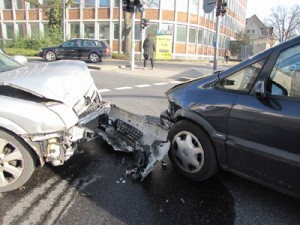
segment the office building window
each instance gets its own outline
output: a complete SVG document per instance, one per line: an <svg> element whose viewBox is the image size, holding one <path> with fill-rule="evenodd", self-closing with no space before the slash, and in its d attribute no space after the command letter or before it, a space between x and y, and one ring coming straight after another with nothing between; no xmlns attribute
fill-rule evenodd
<svg viewBox="0 0 300 225"><path fill-rule="evenodd" d="M196 29L194 28L190 28L189 31L189 43L196 43Z"/></svg>
<svg viewBox="0 0 300 225"><path fill-rule="evenodd" d="M3 5L4 9L12 9L12 0L3 0Z"/></svg>
<svg viewBox="0 0 300 225"><path fill-rule="evenodd" d="M190 2L190 6L189 4L190 11L192 14L196 14L197 15L198 14L199 4L199 0L193 0L191 1Z"/></svg>
<svg viewBox="0 0 300 225"><path fill-rule="evenodd" d="M80 24L78 23L72 23L70 24L71 32L71 38L79 38L80 36Z"/></svg>
<svg viewBox="0 0 300 225"><path fill-rule="evenodd" d="M114 26L114 35L113 39L118 40L119 36L119 23L115 23L113 24ZM122 23L122 40L125 40L125 36L124 23Z"/></svg>
<svg viewBox="0 0 300 225"><path fill-rule="evenodd" d="M204 33L202 29L198 31L198 44L204 44L203 36L203 32Z"/></svg>
<svg viewBox="0 0 300 225"><path fill-rule="evenodd" d="M84 7L86 8L91 7L95 7L95 0L85 0L84 3Z"/></svg>
<svg viewBox="0 0 300 225"><path fill-rule="evenodd" d="M74 0L72 4L71 3L71 8L80 8L80 0Z"/></svg>
<svg viewBox="0 0 300 225"><path fill-rule="evenodd" d="M18 37L22 37L20 38L25 37L27 36L27 32L26 25L25 23L19 23L17 24L18 30L18 34L17 32Z"/></svg>
<svg viewBox="0 0 300 225"><path fill-rule="evenodd" d="M84 24L84 37L87 38L93 38L95 37L95 33L94 24L90 24L92 23L88 24Z"/></svg>
<svg viewBox="0 0 300 225"><path fill-rule="evenodd" d="M6 25L5 23L6 31L7 39L13 39L15 35L14 32L14 27L13 23L7 23Z"/></svg>
<svg viewBox="0 0 300 225"><path fill-rule="evenodd" d="M155 9L159 8L159 0L144 0L145 4L146 2L146 7L149 8L157 8ZM167 0L163 0L165 1Z"/></svg>
<svg viewBox="0 0 300 225"><path fill-rule="evenodd" d="M19 9L25 9L25 1L23 0L16 0L16 8Z"/></svg>
<svg viewBox="0 0 300 225"><path fill-rule="evenodd" d="M31 35L32 38L36 38L40 37L40 35L39 24L37 23L30 23L30 27Z"/></svg>
<svg viewBox="0 0 300 225"><path fill-rule="evenodd" d="M187 14L188 8L188 1L176 1L176 6L178 11L181 12L186 12Z"/></svg>
<svg viewBox="0 0 300 225"><path fill-rule="evenodd" d="M102 7L109 7L110 5L110 0L99 0L99 6Z"/></svg>
<svg viewBox="0 0 300 225"><path fill-rule="evenodd" d="M109 23L110 22L99 22L99 39L101 40L105 40L107 43L109 40L110 34Z"/></svg>
<svg viewBox="0 0 300 225"><path fill-rule="evenodd" d="M177 29L177 34L176 41L179 42L186 42L186 38L187 28L183 26L178 26Z"/></svg>

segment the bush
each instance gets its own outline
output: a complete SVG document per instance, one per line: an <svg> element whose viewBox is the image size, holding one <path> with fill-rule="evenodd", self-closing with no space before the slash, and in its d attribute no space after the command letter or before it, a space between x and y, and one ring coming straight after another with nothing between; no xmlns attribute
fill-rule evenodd
<svg viewBox="0 0 300 225"><path fill-rule="evenodd" d="M32 56L38 56L39 51L37 50L32 49L16 48L4 48L4 51L9 55L15 55Z"/></svg>
<svg viewBox="0 0 300 225"><path fill-rule="evenodd" d="M122 54L112 53L112 57L113 59L128 60L130 59L130 56L125 54Z"/></svg>

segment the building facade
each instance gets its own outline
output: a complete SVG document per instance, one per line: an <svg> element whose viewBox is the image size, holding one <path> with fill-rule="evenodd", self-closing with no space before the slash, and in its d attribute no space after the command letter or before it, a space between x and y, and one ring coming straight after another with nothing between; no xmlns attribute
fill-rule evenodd
<svg viewBox="0 0 300 225"><path fill-rule="evenodd" d="M145 11L141 13L136 13L135 22L135 50L138 54L141 50L141 44L144 37L149 33L155 34L159 31L167 31L172 34L172 58L191 59L197 59L210 58L213 56L215 39L216 25L216 14L215 9L210 13L204 13L203 6L203 1L207 2L207 0L145 0ZM69 6L65 11L64 28L64 32L66 39L77 38L94 38L107 41L111 47L113 51L118 51L119 46L119 26L124 27L123 13L119 12L122 0L75 0L73 5ZM48 28L46 15L41 9L37 9L29 3L22 0L0 0L0 39L5 40L14 38L16 35L22 37L35 38L47 35ZM228 48L230 40L234 39L236 33L245 29L247 0L228 0L227 12L225 16L220 16L219 55L223 55L226 48ZM145 29L140 31L140 21L141 17L150 20L150 25ZM47 3L47 0L39 0L40 3ZM123 31L122 41L125 37Z"/></svg>
<svg viewBox="0 0 300 225"><path fill-rule="evenodd" d="M252 55L259 53L263 51L272 47L275 43L275 39L273 35L273 27L268 27L264 24L261 21L255 14L251 17L246 19L246 25L245 29L247 34L249 35L250 43L252 51Z"/></svg>

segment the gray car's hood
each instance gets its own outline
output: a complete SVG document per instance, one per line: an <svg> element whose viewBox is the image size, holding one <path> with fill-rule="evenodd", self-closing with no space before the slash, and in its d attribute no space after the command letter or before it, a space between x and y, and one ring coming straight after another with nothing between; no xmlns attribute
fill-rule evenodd
<svg viewBox="0 0 300 225"><path fill-rule="evenodd" d="M80 61L59 61L55 62L39 64L34 64L9 71L0 74L0 85L6 85L29 92L40 97L59 101L73 107L78 101L94 84L94 82L85 63Z"/></svg>

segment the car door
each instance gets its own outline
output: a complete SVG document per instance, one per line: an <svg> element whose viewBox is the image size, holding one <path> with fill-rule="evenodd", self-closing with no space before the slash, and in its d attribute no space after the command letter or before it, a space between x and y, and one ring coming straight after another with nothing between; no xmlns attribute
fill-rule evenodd
<svg viewBox="0 0 300 225"><path fill-rule="evenodd" d="M59 53L57 55L58 58L70 59L74 58L78 58L77 47L76 40L71 40L62 44L60 48L59 49Z"/></svg>
<svg viewBox="0 0 300 225"><path fill-rule="evenodd" d="M240 94L233 106L229 117L228 126L226 148L228 165L230 169L271 186L293 193L300 194L300 181L299 177L300 171L300 63L300 44L288 48L280 51L279 50L275 58L276 50L266 64L273 65L266 71L264 71L265 77L258 79L257 85L267 89L258 95L255 95L256 88L254 87L252 94Z"/></svg>
<svg viewBox="0 0 300 225"><path fill-rule="evenodd" d="M92 47L92 42L93 44L92 40L82 40L82 44L80 48L79 49L79 57L82 59L88 59L88 57Z"/></svg>

